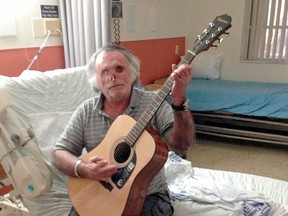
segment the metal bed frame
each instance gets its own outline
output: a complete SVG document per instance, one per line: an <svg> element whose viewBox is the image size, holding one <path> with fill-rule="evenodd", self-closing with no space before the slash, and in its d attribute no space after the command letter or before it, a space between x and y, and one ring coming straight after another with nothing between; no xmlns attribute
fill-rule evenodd
<svg viewBox="0 0 288 216"><path fill-rule="evenodd" d="M238 115L225 112L217 111L211 112L193 112L192 111L196 126L196 133L230 138L260 142L283 145L288 145L288 119L282 119L263 117L254 117L242 115Z"/></svg>

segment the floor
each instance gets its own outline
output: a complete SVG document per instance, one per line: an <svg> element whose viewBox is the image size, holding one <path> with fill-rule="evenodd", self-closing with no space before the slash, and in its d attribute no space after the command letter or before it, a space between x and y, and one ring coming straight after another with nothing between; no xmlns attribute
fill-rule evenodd
<svg viewBox="0 0 288 216"><path fill-rule="evenodd" d="M264 176L288 181L288 146L282 146L263 144L252 142L234 140L217 137L210 137L197 135L196 144L193 150L187 154L187 159L192 161L192 166L197 167L221 170L240 172Z"/></svg>

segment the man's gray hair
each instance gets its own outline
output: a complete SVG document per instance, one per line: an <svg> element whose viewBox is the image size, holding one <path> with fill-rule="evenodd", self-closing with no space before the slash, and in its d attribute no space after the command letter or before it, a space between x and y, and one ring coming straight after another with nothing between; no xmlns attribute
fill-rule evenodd
<svg viewBox="0 0 288 216"><path fill-rule="evenodd" d="M131 83L134 84L138 84L140 79L140 63L139 59L126 49L117 45L111 44L101 48L94 53L89 60L87 64L88 70L87 69L88 80L90 85L96 93L100 91L96 73L95 62L99 54L103 52L110 52L117 51L123 54L128 62L131 72Z"/></svg>

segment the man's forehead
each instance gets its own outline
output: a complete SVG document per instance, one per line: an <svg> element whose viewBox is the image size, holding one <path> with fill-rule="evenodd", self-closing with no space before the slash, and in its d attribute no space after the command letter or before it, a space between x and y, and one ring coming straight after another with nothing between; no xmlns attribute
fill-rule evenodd
<svg viewBox="0 0 288 216"><path fill-rule="evenodd" d="M121 52L117 51L107 51L100 53L97 57L95 63L96 68L97 67L101 67L102 71L104 69L109 69L107 68L112 67L119 64L123 66L127 64L128 64L128 62L124 55Z"/></svg>

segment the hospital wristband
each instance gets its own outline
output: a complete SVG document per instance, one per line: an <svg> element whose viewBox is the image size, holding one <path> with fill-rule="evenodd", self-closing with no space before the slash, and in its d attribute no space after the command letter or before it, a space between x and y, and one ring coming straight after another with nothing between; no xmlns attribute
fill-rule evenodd
<svg viewBox="0 0 288 216"><path fill-rule="evenodd" d="M78 159L75 164L74 167L74 172L75 176L79 178L80 176L78 173L78 167L82 162L82 160Z"/></svg>

